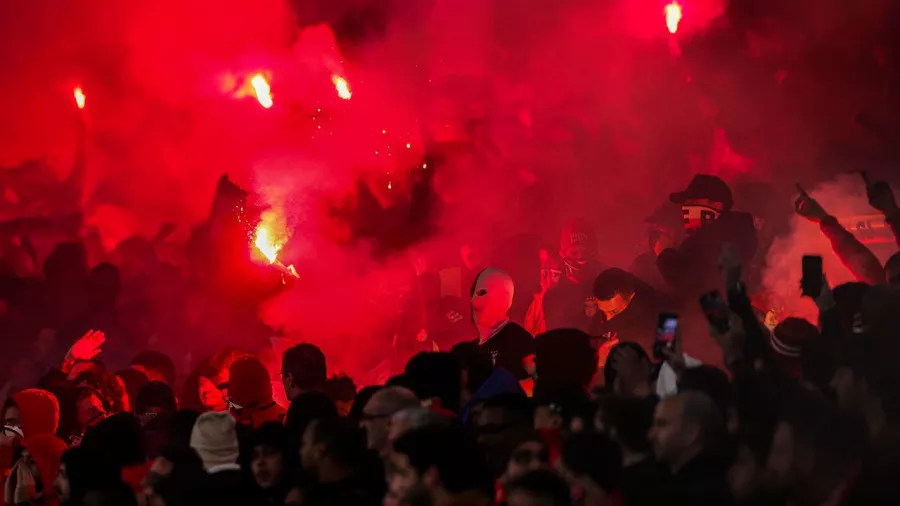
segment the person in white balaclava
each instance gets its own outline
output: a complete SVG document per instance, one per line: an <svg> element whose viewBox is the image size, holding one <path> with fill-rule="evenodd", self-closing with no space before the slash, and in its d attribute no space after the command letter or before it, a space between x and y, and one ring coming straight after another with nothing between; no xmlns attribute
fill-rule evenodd
<svg viewBox="0 0 900 506"><path fill-rule="evenodd" d="M521 380L529 376L525 363L534 352L534 339L524 328L509 320L508 312L512 304L514 292L514 284L510 276L500 269L488 268L480 273L476 278L471 295L472 315L479 336L475 342L489 351L495 367L503 367Z"/></svg>

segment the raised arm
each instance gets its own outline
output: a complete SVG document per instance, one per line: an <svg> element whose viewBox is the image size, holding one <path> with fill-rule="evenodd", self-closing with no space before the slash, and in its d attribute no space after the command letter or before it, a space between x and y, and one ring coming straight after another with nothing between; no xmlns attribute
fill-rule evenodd
<svg viewBox="0 0 900 506"><path fill-rule="evenodd" d="M885 275L883 267L876 256L854 236L840 225L837 219L827 213L822 206L798 185L800 194L795 203L795 209L797 214L818 225L823 233L830 242L834 252L857 280L872 284L879 284L884 283Z"/></svg>

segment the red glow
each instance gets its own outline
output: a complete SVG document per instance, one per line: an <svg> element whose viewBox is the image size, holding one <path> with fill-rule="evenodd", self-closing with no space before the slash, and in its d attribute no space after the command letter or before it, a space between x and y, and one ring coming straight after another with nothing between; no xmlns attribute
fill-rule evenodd
<svg viewBox="0 0 900 506"><path fill-rule="evenodd" d="M79 109L84 109L86 97L81 87L76 87L73 93L76 105Z"/></svg>
<svg viewBox="0 0 900 506"><path fill-rule="evenodd" d="M666 24L670 34L674 34L678 31L679 24L682 18L682 7L675 1L674 1L665 6L665 12Z"/></svg>

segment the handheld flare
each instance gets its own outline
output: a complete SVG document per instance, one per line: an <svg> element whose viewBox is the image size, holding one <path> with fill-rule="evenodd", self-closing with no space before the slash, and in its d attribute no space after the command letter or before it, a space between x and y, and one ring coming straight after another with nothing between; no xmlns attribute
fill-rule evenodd
<svg viewBox="0 0 900 506"><path fill-rule="evenodd" d="M334 85L338 95L341 99L348 100L352 99L352 93L349 87L347 80L340 76L335 73L332 77L332 81Z"/></svg>
<svg viewBox="0 0 900 506"><path fill-rule="evenodd" d="M250 83L254 90L257 99L261 106L267 109L271 108L273 104L270 85L262 74L258 73L251 78Z"/></svg>
<svg viewBox="0 0 900 506"><path fill-rule="evenodd" d="M682 18L682 8L677 1L673 1L666 5L664 10L667 28L670 34L674 34L678 31L679 24Z"/></svg>
<svg viewBox="0 0 900 506"><path fill-rule="evenodd" d="M78 109L84 109L86 97L81 87L80 86L75 88L73 93L76 105Z"/></svg>

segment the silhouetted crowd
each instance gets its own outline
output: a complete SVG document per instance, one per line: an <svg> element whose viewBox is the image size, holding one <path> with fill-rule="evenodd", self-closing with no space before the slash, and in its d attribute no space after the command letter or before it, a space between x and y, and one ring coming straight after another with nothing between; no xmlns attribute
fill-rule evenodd
<svg viewBox="0 0 900 506"><path fill-rule="evenodd" d="M766 214L740 205L727 184L715 176L699 175L648 218L647 250L627 270L603 265L601 240L588 220L566 222L554 246L524 238L508 241L494 253L463 243L454 259L415 259L415 287L390 327L357 339L384 339L384 353L370 364L384 376L360 389L352 378L334 371L326 354L306 336L277 336L258 319L258 303L289 282L280 271L252 289L229 290L215 269L225 269L245 281L258 271L234 268L241 255L199 260L196 251L214 252L220 227L213 220L195 229L183 252L173 249L165 228L154 238L133 237L105 252L94 236L71 235L40 262L28 234L7 229L0 272L0 328L3 431L0 440L3 498L8 505L377 505L643 506L660 505L900 505L900 253L884 263L801 188L793 211L818 225L857 281L833 286L804 259L803 293L818 307L818 321L776 316L758 303L765 252L778 228ZM887 183L864 179L869 200L900 242L900 210Z"/></svg>

